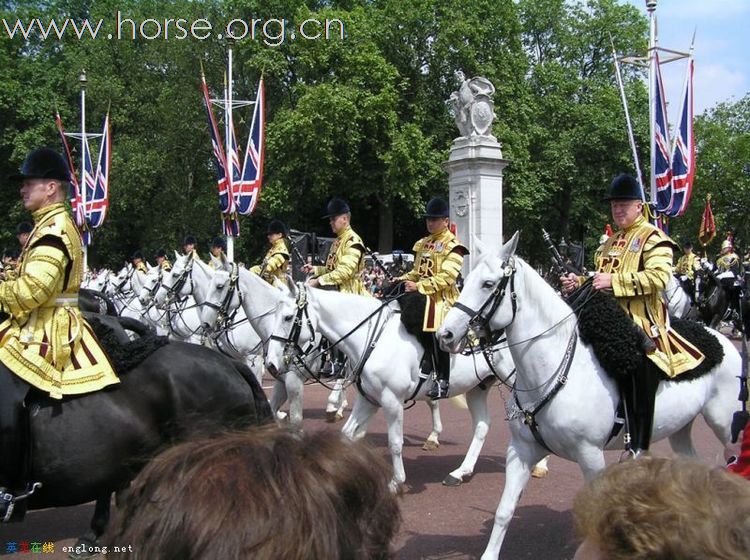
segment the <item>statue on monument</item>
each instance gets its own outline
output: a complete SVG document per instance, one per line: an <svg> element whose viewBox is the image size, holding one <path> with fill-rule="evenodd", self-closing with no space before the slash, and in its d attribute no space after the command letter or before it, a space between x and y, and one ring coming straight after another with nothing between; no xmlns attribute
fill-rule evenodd
<svg viewBox="0 0 750 560"><path fill-rule="evenodd" d="M446 102L449 105L457 126L462 137L479 136L488 136L492 137L491 130L492 123L496 116L494 112L494 104L491 98L495 92L495 87L486 77L475 77L467 80L462 71L458 70L454 75L460 83L459 89L453 92Z"/></svg>

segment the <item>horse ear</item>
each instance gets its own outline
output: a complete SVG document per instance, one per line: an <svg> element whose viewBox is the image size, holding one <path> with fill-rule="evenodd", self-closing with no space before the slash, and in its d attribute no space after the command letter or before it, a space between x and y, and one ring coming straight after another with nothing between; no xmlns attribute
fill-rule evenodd
<svg viewBox="0 0 750 560"><path fill-rule="evenodd" d="M176 262L180 257L181 256L180 253L178 251L174 250L175 260Z"/></svg>
<svg viewBox="0 0 750 560"><path fill-rule="evenodd" d="M474 234L472 236L474 253L477 259L477 260L481 260L482 255L489 253L489 247L481 241L479 237Z"/></svg>
<svg viewBox="0 0 750 560"><path fill-rule="evenodd" d="M506 257L514 255L516 251L520 234L520 231L517 230L509 240L501 247L500 252L500 257Z"/></svg>

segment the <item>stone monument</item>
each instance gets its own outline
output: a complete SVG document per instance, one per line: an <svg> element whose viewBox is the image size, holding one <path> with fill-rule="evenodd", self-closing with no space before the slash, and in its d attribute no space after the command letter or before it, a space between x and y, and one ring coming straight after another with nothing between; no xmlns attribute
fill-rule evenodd
<svg viewBox="0 0 750 560"><path fill-rule="evenodd" d="M496 247L502 242L502 173L508 162L502 156L501 145L492 134L491 127L496 116L492 99L495 89L491 82L483 77L465 78L463 72L457 70L456 77L459 82L459 89L453 92L447 101L460 133L451 146L449 160L442 165L449 175L450 220L457 224L457 235L462 244L466 245L472 253L464 259L464 277L472 269L476 261L474 235L485 244Z"/></svg>

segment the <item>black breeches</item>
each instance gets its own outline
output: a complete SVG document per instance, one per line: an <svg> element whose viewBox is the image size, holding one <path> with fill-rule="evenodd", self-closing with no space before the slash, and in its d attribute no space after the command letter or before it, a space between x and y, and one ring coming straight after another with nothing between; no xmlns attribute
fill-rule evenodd
<svg viewBox="0 0 750 560"><path fill-rule="evenodd" d="M30 386L7 368L4 364L0 363L0 486L11 486L19 483L23 468L26 434L27 429L26 420L27 416L24 406L24 400L29 391Z"/></svg>

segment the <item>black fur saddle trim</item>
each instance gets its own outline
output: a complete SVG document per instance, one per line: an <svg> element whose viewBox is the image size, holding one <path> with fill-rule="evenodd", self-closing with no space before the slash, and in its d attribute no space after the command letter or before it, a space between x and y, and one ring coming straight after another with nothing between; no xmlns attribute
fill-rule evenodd
<svg viewBox="0 0 750 560"><path fill-rule="evenodd" d="M591 347L599 363L608 374L615 379L625 379L630 377L642 367L642 361L646 359L642 345L642 337L633 321L624 311L611 294L599 291L593 291L587 295L587 301L576 309L578 320L578 330L582 341Z"/></svg>
<svg viewBox="0 0 750 560"><path fill-rule="evenodd" d="M423 328L424 314L426 306L426 300L427 296L418 292L409 292L402 295L398 300L401 308L401 321L409 334L418 338L423 334Z"/></svg>
<svg viewBox="0 0 750 560"><path fill-rule="evenodd" d="M122 335L114 325L108 324L103 317L98 318L87 315L87 319L109 359L117 375L121 376L134 368L161 347L169 343L168 337L156 335L153 331L144 332L134 339L126 342L122 342Z"/></svg>
<svg viewBox="0 0 750 560"><path fill-rule="evenodd" d="M669 378L663 373L663 379L674 381L687 381L699 378L711 370L724 360L724 351L722 346L716 336L707 330L704 325L695 321L671 318L670 321L672 328L688 341L701 351L705 358L702 363L693 369L683 373L674 378Z"/></svg>
<svg viewBox="0 0 750 560"><path fill-rule="evenodd" d="M646 357L643 347L643 335L612 295L606 292L594 291L585 296L587 301L576 310L579 333L583 342L591 346L597 359L607 373L616 380L628 378L641 368ZM723 360L724 354L721 344L702 324L688 320L670 319L671 327L701 351L705 357L704 361L695 368L672 378L661 372L662 379L670 381L687 381L695 379L707 373Z"/></svg>

